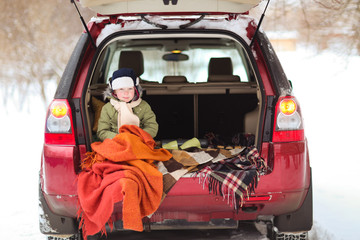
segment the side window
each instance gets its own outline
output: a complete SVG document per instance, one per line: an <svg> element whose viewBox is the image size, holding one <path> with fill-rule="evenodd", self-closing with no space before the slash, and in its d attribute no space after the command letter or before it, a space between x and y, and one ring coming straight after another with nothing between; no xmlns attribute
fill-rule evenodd
<svg viewBox="0 0 360 240"><path fill-rule="evenodd" d="M112 57L108 60L110 60L107 64L109 65L107 73L106 84L112 76L112 73L118 69L119 62L120 50L115 50L112 55Z"/></svg>

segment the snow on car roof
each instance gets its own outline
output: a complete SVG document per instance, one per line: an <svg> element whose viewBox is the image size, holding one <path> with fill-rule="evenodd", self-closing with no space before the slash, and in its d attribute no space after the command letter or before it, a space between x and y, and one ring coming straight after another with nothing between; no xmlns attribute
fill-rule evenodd
<svg viewBox="0 0 360 240"><path fill-rule="evenodd" d="M195 28L204 29L217 29L228 30L234 32L240 36L248 45L252 40L248 38L246 29L251 21L255 21L254 19L248 16L242 16L235 19L229 20L224 18L203 20L189 27L193 29ZM119 31L132 30L142 30L157 29L157 27L145 22L139 19L134 21L129 21L124 24L109 24L104 27L100 33L96 41L97 46L107 37L112 34ZM189 22L189 20L166 20L158 16L149 16L148 18L150 21L165 25L170 29L179 29L179 26L185 24ZM93 18L91 21L98 22L103 18Z"/></svg>
<svg viewBox="0 0 360 240"><path fill-rule="evenodd" d="M243 13L248 11L258 5L263 0L195 0L197 1L189 0L140 0L79 0L83 7L87 7L91 9L95 12L102 15L128 14L131 13L145 13L174 12L172 13L181 12L216 12L239 13Z"/></svg>

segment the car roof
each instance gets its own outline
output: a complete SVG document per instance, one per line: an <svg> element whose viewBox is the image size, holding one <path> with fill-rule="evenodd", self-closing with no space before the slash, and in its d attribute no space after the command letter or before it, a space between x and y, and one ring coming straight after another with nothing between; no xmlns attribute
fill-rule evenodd
<svg viewBox="0 0 360 240"><path fill-rule="evenodd" d="M245 13L259 4L263 0L186 0L162 0L164 1L156 0L77 0L85 7L89 8L99 15L108 15L131 14L140 14L171 13L175 14L198 13Z"/></svg>

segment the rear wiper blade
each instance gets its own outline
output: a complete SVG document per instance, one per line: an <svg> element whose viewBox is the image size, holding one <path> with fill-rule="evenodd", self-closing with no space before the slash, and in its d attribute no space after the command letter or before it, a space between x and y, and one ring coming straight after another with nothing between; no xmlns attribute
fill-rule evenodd
<svg viewBox="0 0 360 240"><path fill-rule="evenodd" d="M159 24L149 20L149 19L145 17L145 14L140 14L142 21L143 21L147 23L156 27L158 27L162 29L167 29L168 27L168 26L161 24Z"/></svg>
<svg viewBox="0 0 360 240"><path fill-rule="evenodd" d="M206 13L202 13L200 17L196 19L195 20L185 24L180 25L179 27L180 29L184 29L189 27L199 22L207 15Z"/></svg>

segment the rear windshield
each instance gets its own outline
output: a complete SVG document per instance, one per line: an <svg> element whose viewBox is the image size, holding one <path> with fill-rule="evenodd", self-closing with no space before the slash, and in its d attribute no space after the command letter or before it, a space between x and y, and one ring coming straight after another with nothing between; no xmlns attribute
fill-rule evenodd
<svg viewBox="0 0 360 240"><path fill-rule="evenodd" d="M185 37L172 37L140 39L115 39L105 47L101 54L95 71L95 75L93 79L96 83L107 83L111 77L113 72L128 63L133 65L137 69L141 66L139 71L140 79L149 82L163 83L164 76L184 76L189 83L199 83L211 81L209 75L221 75L229 78L229 81L250 82L254 81L248 58L241 44L233 39L228 37L220 38ZM138 53L134 59L128 53ZM139 52L143 58L139 58Z"/></svg>

